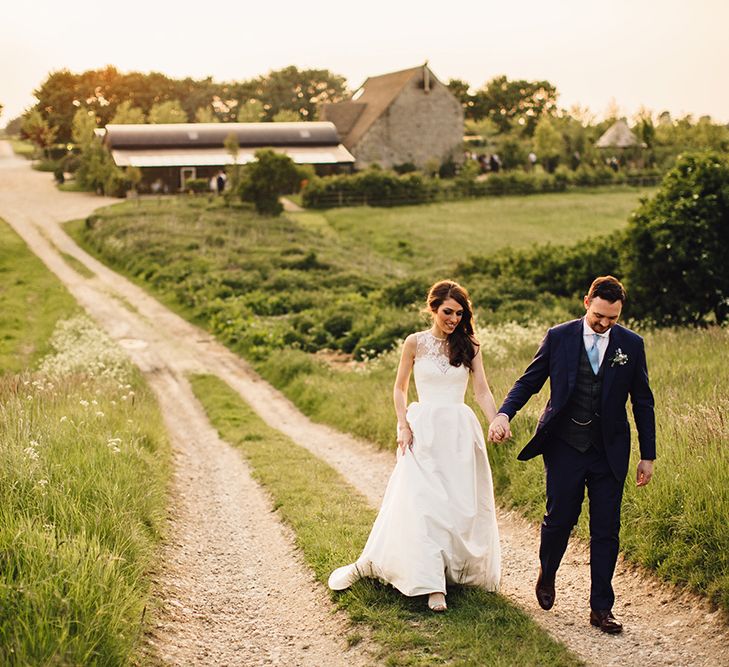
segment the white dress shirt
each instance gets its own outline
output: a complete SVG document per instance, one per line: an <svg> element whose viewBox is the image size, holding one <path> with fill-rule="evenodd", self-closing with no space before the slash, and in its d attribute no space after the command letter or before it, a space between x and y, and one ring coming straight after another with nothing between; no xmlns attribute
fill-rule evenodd
<svg viewBox="0 0 729 667"><path fill-rule="evenodd" d="M583 320L583 340L586 350L588 350L592 347L594 339L594 335L598 335L597 343L599 355L599 365L601 365L609 343L610 329L601 334L593 331L588 324L585 317Z"/></svg>

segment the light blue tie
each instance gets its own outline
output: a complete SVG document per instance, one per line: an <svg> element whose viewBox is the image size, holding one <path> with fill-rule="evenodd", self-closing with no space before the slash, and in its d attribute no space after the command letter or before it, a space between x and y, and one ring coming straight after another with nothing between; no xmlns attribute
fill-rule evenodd
<svg viewBox="0 0 729 667"><path fill-rule="evenodd" d="M594 373L597 376L599 369L599 355L598 344L599 334L593 334L593 342L591 347L587 351L587 355Z"/></svg>

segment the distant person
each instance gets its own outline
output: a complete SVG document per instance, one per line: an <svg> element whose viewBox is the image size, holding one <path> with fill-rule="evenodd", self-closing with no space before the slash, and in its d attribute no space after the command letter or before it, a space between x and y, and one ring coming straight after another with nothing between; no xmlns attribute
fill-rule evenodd
<svg viewBox="0 0 729 667"><path fill-rule="evenodd" d="M612 156L609 160L608 162L608 166L616 173L619 169L619 164L618 160L616 156Z"/></svg>
<svg viewBox="0 0 729 667"><path fill-rule="evenodd" d="M163 188L163 184L162 179L158 178L152 182L150 186L150 189L153 194L158 194L162 192Z"/></svg>
<svg viewBox="0 0 729 667"><path fill-rule="evenodd" d="M500 171L501 165L501 161L497 153L493 153L490 157L489 165L492 172L497 173Z"/></svg>
<svg viewBox="0 0 729 667"><path fill-rule="evenodd" d="M209 181L209 190L214 193L218 192L217 191L217 173L212 175Z"/></svg>
<svg viewBox="0 0 729 667"><path fill-rule="evenodd" d="M589 622L605 633L620 633L623 627L612 612L615 597L612 583L619 547L620 514L623 491L630 460L630 425L627 419L626 404L629 397L638 434L640 457L636 473L636 484L643 487L651 481L656 456L654 400L649 383L643 338L617 323L626 295L623 285L611 275L595 278L584 298L585 317L557 325L548 331L531 363L509 392L489 430L489 439L498 442L509 436L509 423L533 395L537 394L548 378L550 382L550 398L538 421L534 435L517 456L522 461L542 455L546 474L546 511L542 522L539 555L540 564L535 590L538 603L545 610L551 609L556 599L555 585L556 575L572 530L579 518L586 486L589 498L590 560L591 585Z"/></svg>
<svg viewBox="0 0 729 667"><path fill-rule="evenodd" d="M466 290L453 281L439 281L430 288L426 301L431 320L431 328L409 335L405 340L393 391L397 425L397 461L387 486L380 510L362 554L356 562L336 569L329 577L328 586L334 590L345 590L361 577L374 577L388 582L406 596L428 595L428 607L435 612L446 611L446 584L476 585L490 591L497 591L500 579L500 548L491 474L483 432L475 413L464 402L464 395L471 378L476 401L490 421L496 416L496 406L485 376L480 347L474 336L472 307ZM419 401L407 405L408 389L411 373L415 378Z"/></svg>
<svg viewBox="0 0 729 667"><path fill-rule="evenodd" d="M535 169L537 162L538 159L536 154L534 151L530 151L528 155L529 168L531 172Z"/></svg>
<svg viewBox="0 0 729 667"><path fill-rule="evenodd" d="M223 170L219 170L216 176L216 187L218 194L222 194L225 188L227 179L225 172Z"/></svg>

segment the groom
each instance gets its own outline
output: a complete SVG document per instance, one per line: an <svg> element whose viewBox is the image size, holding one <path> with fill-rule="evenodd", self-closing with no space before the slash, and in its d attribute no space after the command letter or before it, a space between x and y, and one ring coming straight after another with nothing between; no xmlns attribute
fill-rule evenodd
<svg viewBox="0 0 729 667"><path fill-rule="evenodd" d="M584 318L557 325L548 331L531 363L509 392L489 430L489 439L499 442L510 435L509 421L550 378L550 398L538 422L535 434L518 455L520 461L543 455L546 474L546 511L541 528L540 566L536 587L537 600L544 610L551 609L555 599L555 577L572 529L578 520L586 486L588 492L590 516L591 624L608 633L620 633L623 625L612 614L614 594L611 582L618 554L621 499L630 457L630 429L626 413L626 403L629 395L638 433L641 459L637 468L637 486L644 486L651 480L655 455L654 399L649 385L643 339L634 332L617 324L626 295L623 285L611 275L595 279L583 301L586 311Z"/></svg>

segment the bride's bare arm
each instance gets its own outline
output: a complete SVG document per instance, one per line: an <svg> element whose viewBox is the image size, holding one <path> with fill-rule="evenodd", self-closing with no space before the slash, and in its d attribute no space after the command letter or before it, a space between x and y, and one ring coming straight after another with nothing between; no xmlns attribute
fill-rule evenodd
<svg viewBox="0 0 729 667"><path fill-rule="evenodd" d="M490 424L496 416L497 409L493 395L486 379L481 352L479 348L472 362L473 380L473 387L476 401L484 413Z"/></svg>
<svg viewBox="0 0 729 667"><path fill-rule="evenodd" d="M403 451L412 444L412 433L406 418L408 389L410 377L415 357L417 343L415 335L413 334L407 337L403 345L402 353L393 390L393 397L395 409L397 416L397 439L398 445Z"/></svg>

